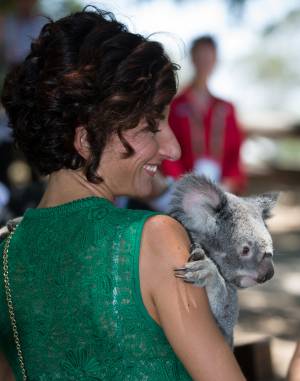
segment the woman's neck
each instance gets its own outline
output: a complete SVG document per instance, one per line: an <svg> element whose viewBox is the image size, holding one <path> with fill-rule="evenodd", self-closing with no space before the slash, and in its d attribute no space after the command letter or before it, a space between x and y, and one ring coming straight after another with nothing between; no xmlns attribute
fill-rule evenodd
<svg viewBox="0 0 300 381"><path fill-rule="evenodd" d="M62 169L50 174L45 192L37 208L50 207L59 205L78 199L85 198L91 196L106 198L113 202L114 198L110 191L107 187L104 182L98 184L94 184L88 181L81 170Z"/></svg>

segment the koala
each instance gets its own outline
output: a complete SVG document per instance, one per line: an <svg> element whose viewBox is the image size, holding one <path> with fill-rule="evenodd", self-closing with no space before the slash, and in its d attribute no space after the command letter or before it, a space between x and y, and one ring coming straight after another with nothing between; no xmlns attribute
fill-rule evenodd
<svg viewBox="0 0 300 381"><path fill-rule="evenodd" d="M186 229L192 242L189 260L183 268L175 269L175 276L180 278L199 287L206 287L208 297L211 310L220 329L229 345L233 348L233 332L239 313L237 290L263 283L272 278L274 273L272 240L265 221L271 216L270 212L277 200L278 193L274 192L254 197L239 197L225 191L204 177L190 173L184 176L176 183L170 203L170 215L180 222Z"/></svg>

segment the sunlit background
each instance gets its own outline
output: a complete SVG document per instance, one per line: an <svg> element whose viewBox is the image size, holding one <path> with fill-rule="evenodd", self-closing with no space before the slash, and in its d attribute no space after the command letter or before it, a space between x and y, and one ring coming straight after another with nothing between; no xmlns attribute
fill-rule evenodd
<svg viewBox="0 0 300 381"><path fill-rule="evenodd" d="M269 223L273 233L276 255L275 259L277 270L276 277L264 286L241 292L240 301L242 308L237 334L237 343L268 341L270 345L274 375L273 379L281 379L284 375L296 338L300 336L300 264L299 259L300 237L300 24L300 0L294 0L180 0L124 0L98 1L76 0L72 1L42 0L39 5L40 13L56 18L89 4L114 12L116 17L127 24L132 31L147 35L163 43L174 61L182 67L178 77L181 90L193 76L188 52L192 39L202 34L211 34L217 39L219 51L218 65L210 81L210 88L214 94L232 101L237 108L240 124L244 131L246 139L242 149L242 158L249 179L247 193L251 194L275 189L282 191L279 204L274 213L275 217ZM21 155L9 165L7 177L18 189L30 182L35 183L36 175L26 166ZM0 7L0 37L1 33L1 23L14 9L14 2L1 0ZM3 112L0 116L0 143L10 139ZM0 77L2 81L8 66L0 46ZM267 379L257 375L256 380ZM38 185L33 190L38 192Z"/></svg>

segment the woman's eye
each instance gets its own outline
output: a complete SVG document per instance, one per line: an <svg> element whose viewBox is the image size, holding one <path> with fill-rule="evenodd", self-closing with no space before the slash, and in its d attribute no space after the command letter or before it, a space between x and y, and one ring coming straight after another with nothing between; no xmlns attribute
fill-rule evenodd
<svg viewBox="0 0 300 381"><path fill-rule="evenodd" d="M148 126L144 129L147 131L149 131L154 134L155 134L161 131L160 129L155 127Z"/></svg>
<svg viewBox="0 0 300 381"><path fill-rule="evenodd" d="M155 134L161 131L158 127L157 129L152 129L151 131Z"/></svg>

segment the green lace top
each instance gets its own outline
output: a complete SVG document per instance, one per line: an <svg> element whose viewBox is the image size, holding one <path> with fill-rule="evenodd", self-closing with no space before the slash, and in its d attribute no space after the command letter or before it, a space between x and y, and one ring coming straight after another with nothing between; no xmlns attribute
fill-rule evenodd
<svg viewBox="0 0 300 381"><path fill-rule="evenodd" d="M139 279L139 255L141 235L145 220L154 213L145 211L118 209L110 202L102 198L92 196L49 208L27 209L11 241L9 252L9 267L11 288L19 334L29 381L101 381L191 381L190 377L172 350L161 328L149 315L142 301ZM3 274L1 270L0 307L0 338L1 348L11 365L17 381L22 380L6 304L3 281ZM2 241L0 248L2 254L4 245Z"/></svg>

